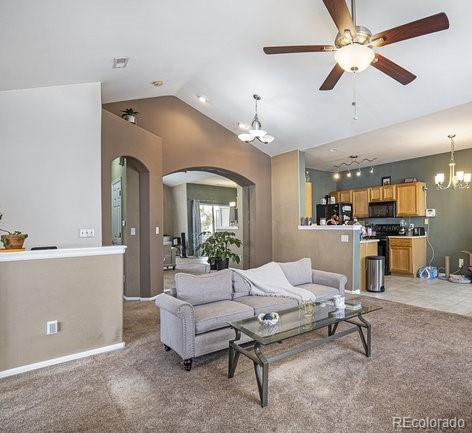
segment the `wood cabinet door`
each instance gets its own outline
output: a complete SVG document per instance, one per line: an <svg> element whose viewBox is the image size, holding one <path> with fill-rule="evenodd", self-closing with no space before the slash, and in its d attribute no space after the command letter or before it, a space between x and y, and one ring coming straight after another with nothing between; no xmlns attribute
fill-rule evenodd
<svg viewBox="0 0 472 433"><path fill-rule="evenodd" d="M362 218L368 217L369 189L361 189L359 190L352 190L353 217Z"/></svg>
<svg viewBox="0 0 472 433"><path fill-rule="evenodd" d="M395 185L387 185L382 187L382 200L385 201L395 201L396 197L396 190Z"/></svg>
<svg viewBox="0 0 472 433"><path fill-rule="evenodd" d="M370 187L369 189L370 201L373 202L382 201L383 199L382 191L382 187L380 186L376 187Z"/></svg>
<svg viewBox="0 0 472 433"><path fill-rule="evenodd" d="M389 250L389 254L390 272L397 273L412 274L412 250L411 246L390 246Z"/></svg>
<svg viewBox="0 0 472 433"><path fill-rule="evenodd" d="M397 216L414 216L418 214L418 200L417 191L418 191L416 183L412 183L410 184L400 184L396 186L397 204Z"/></svg>
<svg viewBox="0 0 472 433"><path fill-rule="evenodd" d="M310 218L314 217L313 216L313 212L312 195L312 183L310 182L305 182L305 217Z"/></svg>
<svg viewBox="0 0 472 433"><path fill-rule="evenodd" d="M336 203L339 203L339 191L333 191L335 192L330 192L330 194L328 195L335 197Z"/></svg>
<svg viewBox="0 0 472 433"><path fill-rule="evenodd" d="M345 190L343 191L339 191L339 202L346 203L352 203L353 199L352 190Z"/></svg>

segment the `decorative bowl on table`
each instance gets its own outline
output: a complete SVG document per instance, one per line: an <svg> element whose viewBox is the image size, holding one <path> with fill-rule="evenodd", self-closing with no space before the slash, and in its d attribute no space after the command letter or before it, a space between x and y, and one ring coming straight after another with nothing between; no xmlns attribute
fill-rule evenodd
<svg viewBox="0 0 472 433"><path fill-rule="evenodd" d="M277 324L279 319L279 314L275 312L271 312L273 313L262 313L258 315L258 321L263 324L266 325L272 326Z"/></svg>

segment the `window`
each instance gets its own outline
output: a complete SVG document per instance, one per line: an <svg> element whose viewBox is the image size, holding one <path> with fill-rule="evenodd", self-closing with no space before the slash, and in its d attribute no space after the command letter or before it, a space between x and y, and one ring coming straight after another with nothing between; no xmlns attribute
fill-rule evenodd
<svg viewBox="0 0 472 433"><path fill-rule="evenodd" d="M200 204L200 210L201 228L202 232L209 232L213 234L216 230L227 229L231 227L230 220L230 206L222 205L218 205Z"/></svg>

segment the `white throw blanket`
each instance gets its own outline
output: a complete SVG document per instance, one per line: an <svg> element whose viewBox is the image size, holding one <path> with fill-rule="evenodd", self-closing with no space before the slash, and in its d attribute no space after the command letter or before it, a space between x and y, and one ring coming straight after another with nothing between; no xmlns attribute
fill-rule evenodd
<svg viewBox="0 0 472 433"><path fill-rule="evenodd" d="M247 270L231 269L243 277L250 285L250 294L256 296L263 296L286 297L293 298L297 300L299 304L314 303L316 298L312 292L302 288L294 286L288 281L284 273L277 262L271 262L260 267Z"/></svg>

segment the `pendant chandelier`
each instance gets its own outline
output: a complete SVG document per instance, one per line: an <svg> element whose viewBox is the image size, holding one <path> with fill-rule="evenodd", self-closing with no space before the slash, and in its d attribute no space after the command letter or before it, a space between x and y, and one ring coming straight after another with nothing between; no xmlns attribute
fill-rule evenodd
<svg viewBox="0 0 472 433"><path fill-rule="evenodd" d="M270 135L263 129L260 121L258 117L258 103L261 99L260 95L254 94L253 97L255 101L255 114L249 131L246 133L239 134L238 137L241 141L248 143L252 142L256 139L262 143L266 144L271 143L274 139L274 137Z"/></svg>
<svg viewBox="0 0 472 433"><path fill-rule="evenodd" d="M455 171L455 167L456 165L454 151L455 153L455 144L454 142L455 135L449 135L448 137L450 141L451 151L451 155L449 165L449 180L447 185L444 184L445 180L445 173L439 173L435 175L435 183L438 190L454 189L469 189L471 184L472 176L470 172L465 173L464 171Z"/></svg>

